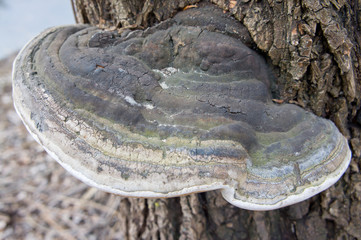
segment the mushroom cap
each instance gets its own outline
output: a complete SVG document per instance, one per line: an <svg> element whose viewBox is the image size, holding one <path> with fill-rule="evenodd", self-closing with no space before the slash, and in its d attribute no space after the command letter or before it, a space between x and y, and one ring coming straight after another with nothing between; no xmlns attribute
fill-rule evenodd
<svg viewBox="0 0 361 240"><path fill-rule="evenodd" d="M351 154L347 141L331 121L316 116L294 105L288 104L276 105L271 102L269 73L265 64L257 54L229 34L205 27L196 27L183 24L176 18L144 31L129 31L121 35L85 25L62 26L48 29L32 40L22 49L14 63L13 82L13 95L15 108L29 131L51 156L76 177L90 185L106 191L124 196L141 197L172 197L198 192L220 189L225 199L237 207L253 210L271 210L302 201L328 188L340 178L347 168L351 158Z"/></svg>

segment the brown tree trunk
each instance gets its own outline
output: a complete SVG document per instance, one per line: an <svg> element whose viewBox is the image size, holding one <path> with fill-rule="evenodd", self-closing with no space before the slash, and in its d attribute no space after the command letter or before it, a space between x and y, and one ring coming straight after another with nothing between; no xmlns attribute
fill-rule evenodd
<svg viewBox="0 0 361 240"><path fill-rule="evenodd" d="M319 115L333 120L340 130L348 139L353 152L353 157L350 167L340 181L334 186L309 200L279 210L264 212L256 212L239 209L225 202L218 192L211 192L170 199L123 199L119 221L124 222L125 229L118 229L131 239L356 239L361 239L361 177L360 173L361 139L361 83L360 79L361 67L361 0L298 0L282 1L270 0L266 1L244 0L213 0L209 1L191 0L72 0L78 23L88 23L107 28L143 28L172 17L178 11L182 11L187 5L212 3L233 15L238 20L246 26L253 41L253 45L268 61L278 79L274 95L286 102L295 103Z"/></svg>

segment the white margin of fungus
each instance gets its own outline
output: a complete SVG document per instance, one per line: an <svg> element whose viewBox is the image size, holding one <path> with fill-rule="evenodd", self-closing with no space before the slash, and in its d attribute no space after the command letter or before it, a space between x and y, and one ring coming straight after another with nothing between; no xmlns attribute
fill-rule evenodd
<svg viewBox="0 0 361 240"><path fill-rule="evenodd" d="M80 172L76 171L72 166L61 161L59 155L69 158L73 158L69 156L57 146L51 142L40 138L43 138L41 133L35 133L30 127L31 123L29 124L19 110L23 107L17 103L16 90L17 89L13 88L14 107L17 113L20 117L28 131L37 142L45 149L47 153L61 165L65 169L75 177L87 184L91 186L107 192L127 197L165 198L180 196L198 192L202 192L220 189L223 197L231 204L240 208L259 211L272 210L284 207L303 201L327 189L340 179L348 167L351 160L351 152L349 148L347 148L347 153L342 164L336 171L329 175L325 181L318 185L304 189L301 193L294 195L290 195L274 204L265 204L246 202L235 198L235 189L230 186L218 183L207 185L200 185L182 189L182 190L165 193L154 192L150 191L140 191L126 192L106 185L100 184L91 179L90 179ZM21 50L15 59L13 65L12 80L15 76L15 65L22 53L34 39L31 39ZM133 99L124 99L131 104L139 104ZM54 27L42 32L44 34L60 27ZM47 142L49 147L45 147L41 142ZM59 150L57 154L49 149L54 149ZM349 145L344 137L345 144Z"/></svg>

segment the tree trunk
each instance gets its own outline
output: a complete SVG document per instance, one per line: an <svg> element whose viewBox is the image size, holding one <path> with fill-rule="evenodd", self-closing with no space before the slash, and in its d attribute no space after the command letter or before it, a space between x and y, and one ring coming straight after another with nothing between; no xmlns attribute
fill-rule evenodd
<svg viewBox="0 0 361 240"><path fill-rule="evenodd" d="M351 165L340 181L334 186L309 200L278 210L263 212L248 211L237 208L226 202L217 191L190 195L184 197L168 199L124 199L119 221L124 222L127 229L122 229L130 239L307 239L361 239L361 177L360 173L361 139L361 83L360 79L361 61L360 47L361 43L361 0L292 0L288 1L220 0L203 1L193 0L73 0L74 11L78 23L88 23L106 28L144 28L170 18L189 5L213 4L223 9L226 14L231 14L245 26L252 39L247 44L255 49L266 58L277 78L277 86L273 91L275 96L286 102L297 104L323 117L331 119L348 139L353 152Z"/></svg>

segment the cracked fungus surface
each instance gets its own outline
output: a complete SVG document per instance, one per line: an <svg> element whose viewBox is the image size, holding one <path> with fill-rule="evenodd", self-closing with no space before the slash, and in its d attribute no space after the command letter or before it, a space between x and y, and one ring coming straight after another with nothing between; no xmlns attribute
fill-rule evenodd
<svg viewBox="0 0 361 240"><path fill-rule="evenodd" d="M294 105L275 105L270 100L268 72L263 62L256 54L237 39L218 31L211 32L208 28L183 25L176 21L169 21L144 31L130 31L120 35L84 25L67 26L48 29L30 42L19 55L15 63L13 78L13 92L16 109L30 132L58 162L74 175L89 184L107 191L126 196L151 197L170 197L202 191L221 189L223 196L234 205L249 209L272 209L288 205L305 199L325 189L338 180L348 166L350 154L346 139L340 134L332 122L315 116Z"/></svg>

